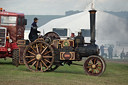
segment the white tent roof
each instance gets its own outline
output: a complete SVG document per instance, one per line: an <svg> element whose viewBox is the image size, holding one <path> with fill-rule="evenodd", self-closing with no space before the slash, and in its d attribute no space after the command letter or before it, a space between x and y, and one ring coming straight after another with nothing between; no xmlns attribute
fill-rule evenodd
<svg viewBox="0 0 128 85"><path fill-rule="evenodd" d="M41 33L43 33L43 29L42 31L43 28L45 33L46 33L53 30L51 29L53 28L67 28L71 30L73 32L77 32L81 29L79 28L89 28L89 25L85 25L90 23L88 21L89 19L88 14L84 12L83 12L81 13L80 13L69 16L57 19L52 20L46 24L38 28L39 31L40 29Z"/></svg>

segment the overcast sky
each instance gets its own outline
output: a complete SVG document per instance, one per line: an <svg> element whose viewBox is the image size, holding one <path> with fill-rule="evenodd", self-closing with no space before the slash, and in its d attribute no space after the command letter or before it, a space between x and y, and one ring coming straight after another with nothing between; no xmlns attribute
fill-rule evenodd
<svg viewBox="0 0 128 85"><path fill-rule="evenodd" d="M72 10L85 10L86 8L92 0L0 0L0 7L1 7L8 11L18 12L22 12L28 15L34 15L32 14L37 15L64 15L65 11ZM99 10L118 11L128 11L128 0L95 0L95 8Z"/></svg>

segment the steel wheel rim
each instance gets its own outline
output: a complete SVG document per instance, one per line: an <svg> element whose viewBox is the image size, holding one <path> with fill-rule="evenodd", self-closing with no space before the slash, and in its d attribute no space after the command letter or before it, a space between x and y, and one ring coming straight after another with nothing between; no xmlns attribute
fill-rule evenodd
<svg viewBox="0 0 128 85"><path fill-rule="evenodd" d="M54 55L52 47L48 44L42 41L39 41L31 43L29 46L27 46L24 52L24 54L23 59L25 64L29 70L33 71L37 71L44 72L48 70L52 65L54 60Z"/></svg>
<svg viewBox="0 0 128 85"><path fill-rule="evenodd" d="M106 65L104 61L101 57L97 56L93 56L95 55L88 57L89 58L85 61L84 65L84 69L86 73L86 74L94 76L100 76L102 73L103 75L103 73L105 70Z"/></svg>

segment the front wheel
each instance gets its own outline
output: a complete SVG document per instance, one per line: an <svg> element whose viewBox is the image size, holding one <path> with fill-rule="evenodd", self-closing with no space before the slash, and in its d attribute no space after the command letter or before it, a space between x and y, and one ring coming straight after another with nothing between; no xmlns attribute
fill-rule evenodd
<svg viewBox="0 0 128 85"><path fill-rule="evenodd" d="M102 75L104 73L106 66L106 64L104 60L101 56L91 55L93 56L89 56L85 62L84 64L84 68L85 72L87 75L98 76Z"/></svg>

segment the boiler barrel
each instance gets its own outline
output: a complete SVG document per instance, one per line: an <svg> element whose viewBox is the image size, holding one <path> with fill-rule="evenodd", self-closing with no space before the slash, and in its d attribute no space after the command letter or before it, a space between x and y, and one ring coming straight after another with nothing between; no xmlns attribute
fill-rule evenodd
<svg viewBox="0 0 128 85"><path fill-rule="evenodd" d="M89 44L90 45L78 47L74 50L78 53L80 53L78 54L82 57L87 57L93 55L99 55L99 47L97 45L93 45Z"/></svg>

